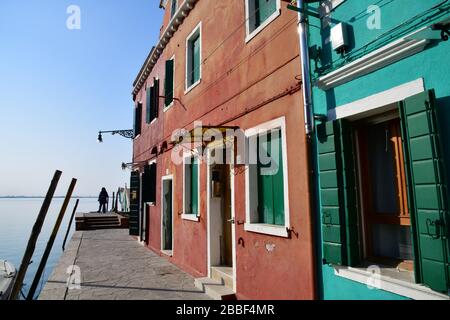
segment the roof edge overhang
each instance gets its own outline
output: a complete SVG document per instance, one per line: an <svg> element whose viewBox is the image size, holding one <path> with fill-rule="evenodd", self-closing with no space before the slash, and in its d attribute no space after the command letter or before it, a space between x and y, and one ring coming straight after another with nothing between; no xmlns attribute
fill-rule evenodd
<svg viewBox="0 0 450 320"><path fill-rule="evenodd" d="M179 8L170 21L159 40L157 45L153 47L151 51L140 70L133 84L133 89L132 93L135 97L139 91L142 87L150 74L162 53L165 48L170 41L170 40L193 8L198 0L184 0L183 4ZM164 4L164 0L162 0L160 4Z"/></svg>

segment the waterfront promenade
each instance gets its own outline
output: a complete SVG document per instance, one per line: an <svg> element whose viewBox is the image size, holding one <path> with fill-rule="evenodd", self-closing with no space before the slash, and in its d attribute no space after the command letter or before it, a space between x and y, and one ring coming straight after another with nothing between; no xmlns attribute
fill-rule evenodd
<svg viewBox="0 0 450 320"><path fill-rule="evenodd" d="M205 300L210 298L194 287L194 278L143 246L130 236L127 229L108 229L106 230L80 231L75 232L67 248L42 291L39 297L40 300ZM80 288L76 288L76 281L72 281L72 290L67 287L68 276L67 269L73 265L79 267L80 282ZM76 280L78 268L75 268L73 279Z"/></svg>

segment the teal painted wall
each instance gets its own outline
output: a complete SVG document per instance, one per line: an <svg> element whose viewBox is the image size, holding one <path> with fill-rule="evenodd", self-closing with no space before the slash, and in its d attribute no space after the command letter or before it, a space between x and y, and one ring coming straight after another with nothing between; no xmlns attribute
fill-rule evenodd
<svg viewBox="0 0 450 320"><path fill-rule="evenodd" d="M439 120L441 124L444 146L444 158L450 160L450 64L449 60L450 42L437 41L431 44L422 52L372 73L325 92L314 86L313 91L314 113L326 114L329 109L387 90L391 88L420 78L424 79L426 89L435 89L438 100ZM376 38L404 22L432 7L443 2L442 0L429 0L425 1L413 0L348 0L334 10L331 16L333 23L344 22L350 24L351 46L350 56L359 57L359 53L367 53L394 40L387 39L368 46L365 52L361 49ZM402 297L380 290L370 290L365 285L336 276L332 268L324 265L321 269L322 285L322 298L327 299L402 299ZM310 46L316 45L323 48L322 59L318 66L328 66L328 71L335 69L343 63L342 57L331 50L331 46L324 41L329 35L329 30L320 30L321 22L315 18L310 19ZM367 25L367 20L369 16L366 9L374 3L381 7L381 30L368 30ZM394 32L390 33L393 37L408 34L420 28L424 23L430 25L432 20L422 21L416 18L414 24L400 29L401 32ZM311 61L313 72L312 76L313 80L319 76L314 67L315 62ZM447 172L450 172L450 161L446 161L447 167ZM311 9L317 10L317 5L311 5ZM437 21L443 20L442 13ZM446 11L446 18L450 15ZM316 199L320 201L318 194Z"/></svg>

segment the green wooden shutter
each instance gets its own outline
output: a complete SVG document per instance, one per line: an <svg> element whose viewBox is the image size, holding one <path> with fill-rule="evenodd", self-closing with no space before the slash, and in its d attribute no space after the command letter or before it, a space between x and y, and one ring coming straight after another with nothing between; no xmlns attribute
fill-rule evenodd
<svg viewBox="0 0 450 320"><path fill-rule="evenodd" d="M448 223L449 219L447 196L447 188L444 174L439 132L436 119L436 105L434 91L431 90L411 97L400 103L400 109L405 149L406 167L409 191L409 203L416 243L415 249L416 257L416 278L436 291L447 293L449 285L449 274L450 270L449 259Z"/></svg>
<svg viewBox="0 0 450 320"><path fill-rule="evenodd" d="M150 179L150 196L149 201L155 203L156 203L156 197L157 177L157 167L156 163L152 163L150 166L150 173L149 171Z"/></svg>
<svg viewBox="0 0 450 320"><path fill-rule="evenodd" d="M200 78L200 35L198 35L192 42L192 54L191 52L192 60L192 68L191 73L192 71L191 85L197 82Z"/></svg>
<svg viewBox="0 0 450 320"><path fill-rule="evenodd" d="M174 95L173 91L174 89L174 61L172 60L168 60L166 61L165 72L166 72L165 77L165 105L168 106L172 103Z"/></svg>
<svg viewBox="0 0 450 320"><path fill-rule="evenodd" d="M198 214L198 182L199 166L197 158L195 158L195 157L191 159L192 162L190 166L191 166L191 186L191 190L190 194L191 198L191 208L190 213L194 214Z"/></svg>
<svg viewBox="0 0 450 320"><path fill-rule="evenodd" d="M358 229L357 218L357 211L354 162L353 133L349 124L344 119L320 124L317 128L318 142L318 156L319 166L321 207L323 254L323 263L354 266L359 263Z"/></svg>
<svg viewBox="0 0 450 320"><path fill-rule="evenodd" d="M139 172L134 171L131 172L130 185L130 204L129 227L129 235L139 236L139 212L140 202L139 198L140 188L140 179Z"/></svg>
<svg viewBox="0 0 450 320"><path fill-rule="evenodd" d="M148 124L152 121L151 116L151 111L152 93L151 87L148 87L146 90L146 123Z"/></svg>
<svg viewBox="0 0 450 320"><path fill-rule="evenodd" d="M153 102L153 106L152 111L153 109L153 114L154 118L158 118L159 112L159 98L160 94L159 79L154 78L154 83Z"/></svg>
<svg viewBox="0 0 450 320"><path fill-rule="evenodd" d="M271 134L271 144L278 144L278 155L271 154L272 161L276 171L272 176L272 180L274 193L273 197L274 205L274 225L285 225L284 196L284 176L283 172L282 143L281 131L280 129L276 135Z"/></svg>
<svg viewBox="0 0 450 320"><path fill-rule="evenodd" d="M139 102L137 106L135 109L134 128L134 135L135 137L141 133L141 129L142 113L142 104L140 103Z"/></svg>
<svg viewBox="0 0 450 320"><path fill-rule="evenodd" d="M285 221L284 202L284 191L283 168L281 133L280 129L276 135L269 133L267 135L267 139L262 140L258 137L257 147L258 157L257 169L258 183L258 206L259 222L262 223L280 225L284 225ZM259 158L260 152L265 154L272 159L269 163L261 163ZM272 145L277 143L279 152L277 155L272 155Z"/></svg>

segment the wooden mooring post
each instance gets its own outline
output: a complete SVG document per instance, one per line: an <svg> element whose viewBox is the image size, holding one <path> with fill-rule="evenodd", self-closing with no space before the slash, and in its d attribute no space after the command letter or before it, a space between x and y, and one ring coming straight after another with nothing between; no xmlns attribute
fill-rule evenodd
<svg viewBox="0 0 450 320"><path fill-rule="evenodd" d="M18 272L10 296L9 300L15 300L17 299L22 288L23 283L27 270L32 258L33 254L35 250L37 240L40 233L56 189L60 178L62 173L61 171L57 170L54 175L47 193L33 228Z"/></svg>
<svg viewBox="0 0 450 320"><path fill-rule="evenodd" d="M62 246L62 250L65 251L65 246L68 236L70 232L71 227L73 220L74 217L79 203L80 199L77 199L71 216L70 219L65 236Z"/></svg>
<svg viewBox="0 0 450 320"><path fill-rule="evenodd" d="M45 250L37 271L35 277L28 293L27 300L33 300L34 296L40 280L48 259L59 229L68 205L72 196L77 180L73 178L72 180L65 198L59 214L49 239Z"/></svg>

